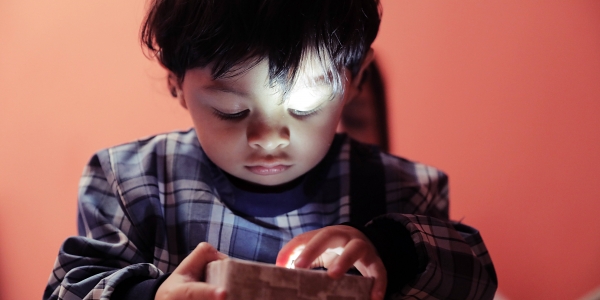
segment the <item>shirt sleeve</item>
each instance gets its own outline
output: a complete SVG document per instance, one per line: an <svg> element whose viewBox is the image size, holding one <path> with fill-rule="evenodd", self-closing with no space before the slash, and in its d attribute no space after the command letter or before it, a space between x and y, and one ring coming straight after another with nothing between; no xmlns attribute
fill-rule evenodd
<svg viewBox="0 0 600 300"><path fill-rule="evenodd" d="M478 231L464 224L442 220L424 215L404 214L393 213L378 217L369 223L363 231L373 243L378 251L388 273L388 280L387 299L492 299L497 286L496 274L489 255Z"/></svg>
<svg viewBox="0 0 600 300"><path fill-rule="evenodd" d="M134 282L142 282L147 279L159 279L164 273L151 263L153 258L150 246L136 230L127 215L114 188L115 182L111 183L103 169L97 154L91 160L85 170L80 183L78 207L78 226L79 236L71 237L66 240L61 247L42 299L109 299L119 285Z"/></svg>
<svg viewBox="0 0 600 300"><path fill-rule="evenodd" d="M417 165L414 170L415 184L406 188L391 184L386 185L388 213L375 218L365 225L362 230L373 243L379 253L388 273L387 299L493 299L497 286L497 278L492 261L479 232L470 226L449 220L448 215L448 178L443 172L427 166ZM402 197L393 197L394 194L403 195Z"/></svg>

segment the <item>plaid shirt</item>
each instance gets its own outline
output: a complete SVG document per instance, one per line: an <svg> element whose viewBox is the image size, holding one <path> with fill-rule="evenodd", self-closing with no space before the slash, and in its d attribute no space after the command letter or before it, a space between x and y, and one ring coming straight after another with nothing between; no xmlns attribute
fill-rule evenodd
<svg viewBox="0 0 600 300"><path fill-rule="evenodd" d="M296 210L274 217L241 216L231 211L226 204L233 193L222 184L227 178L207 157L199 144L194 130L163 134L100 151L89 162L80 181L78 224L79 236L68 238L61 247L43 299L109 299L116 286L129 278L156 278L171 271L201 242L207 242L229 256L253 261L274 262L279 249L292 238L304 232L349 221L353 210L350 194L350 154L353 143L344 135L335 136L339 147L330 149L330 164L321 169L322 177L310 203ZM447 177L437 169L386 154L377 152L378 162L383 169L386 217L407 229L415 246L421 269L418 275L391 298L398 299L492 299L496 288L496 275L490 258L477 230L448 220Z"/></svg>

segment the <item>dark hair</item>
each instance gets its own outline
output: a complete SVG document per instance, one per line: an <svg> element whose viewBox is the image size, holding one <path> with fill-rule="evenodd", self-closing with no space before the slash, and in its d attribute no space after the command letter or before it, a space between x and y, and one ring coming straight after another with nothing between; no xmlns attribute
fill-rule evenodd
<svg viewBox="0 0 600 300"><path fill-rule="evenodd" d="M243 63L249 63L250 68L264 59L268 59L270 84L282 84L286 93L294 83L299 68L308 55L315 55L330 77L326 79L339 87L341 73L344 67L349 69L354 76L358 73L361 63L377 34L380 22L379 0L174 0L151 0L151 6L141 28L141 41L163 66L174 73L181 84L188 69L211 65L213 78L234 76L248 70L238 67Z"/></svg>

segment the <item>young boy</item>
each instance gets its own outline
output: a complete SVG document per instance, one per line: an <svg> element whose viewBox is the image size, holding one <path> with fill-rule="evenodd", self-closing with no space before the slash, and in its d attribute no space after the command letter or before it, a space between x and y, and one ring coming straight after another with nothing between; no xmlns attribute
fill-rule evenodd
<svg viewBox="0 0 600 300"><path fill-rule="evenodd" d="M294 249L304 249L292 264L298 268L321 266L335 279L353 268L375 280L370 298L490 299L494 294L497 282L493 266L477 230L448 220L447 177L437 169L392 156L335 133L343 106L359 92L362 73L373 57L371 46L380 23L378 0L313 0L291 1L269 0L157 0L152 3L141 33L143 42L168 71L172 93L193 119L194 130L168 133L99 151L90 161L80 183L78 226L80 236L68 238L61 248L43 299L226 299L225 291L202 282L205 264L227 256L282 265L287 264Z"/></svg>

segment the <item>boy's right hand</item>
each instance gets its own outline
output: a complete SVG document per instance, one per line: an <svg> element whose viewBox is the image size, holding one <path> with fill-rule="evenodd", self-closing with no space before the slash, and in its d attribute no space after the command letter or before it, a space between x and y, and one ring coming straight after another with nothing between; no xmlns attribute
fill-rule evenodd
<svg viewBox="0 0 600 300"><path fill-rule="evenodd" d="M159 287L155 296L155 300L193 299L194 300L224 300L226 295L225 290L221 288L202 282L205 268L209 262L226 258L227 256L219 252L208 243L204 242L198 245L180 264L168 278Z"/></svg>

